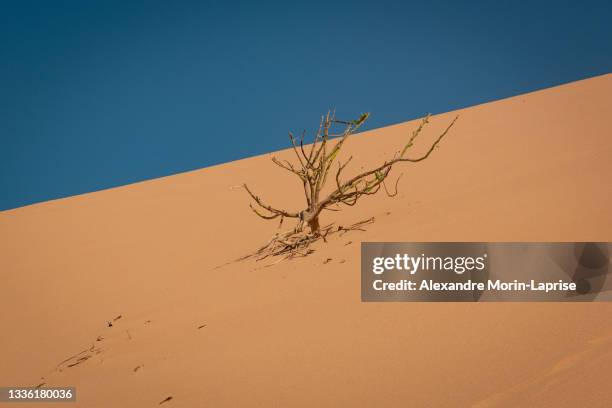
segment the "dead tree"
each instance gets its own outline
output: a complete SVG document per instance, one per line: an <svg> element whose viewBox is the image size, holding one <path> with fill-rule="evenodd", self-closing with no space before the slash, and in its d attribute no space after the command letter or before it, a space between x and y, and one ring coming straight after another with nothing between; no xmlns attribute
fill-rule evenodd
<svg viewBox="0 0 612 408"><path fill-rule="evenodd" d="M369 113L362 114L358 119L351 121L343 121L336 119L334 112L328 112L321 120L318 130L310 147L304 145L305 132L302 132L299 143L291 132L289 138L298 161L294 164L288 161L281 161L272 156L272 161L280 167L296 175L302 183L305 195L306 207L300 211L294 212L274 207L266 203L245 184L243 186L253 200L249 207L260 217L268 220L280 218L281 222L286 218L294 218L298 222L292 233L302 236L310 242L322 236L320 217L323 210L337 210L337 206L342 205L354 206L362 197L376 194L382 186L388 196L396 196L399 177L395 181L394 192L389 192L386 182L395 164L405 162L416 163L427 159L455 123L457 116L449 125L434 141L426 152L420 156L412 158L406 155L425 126L429 121L430 115L426 116L408 138L407 143L389 159L377 167L343 180L343 171L352 160L352 156L342 163L336 159L346 141L360 128L369 117ZM322 194L333 165L337 160L334 179L335 185L329 194ZM303 232L306 225L310 228L308 233ZM283 238L295 238L286 233ZM343 128L338 132L333 130L339 126ZM300 244L305 241L297 239Z"/></svg>

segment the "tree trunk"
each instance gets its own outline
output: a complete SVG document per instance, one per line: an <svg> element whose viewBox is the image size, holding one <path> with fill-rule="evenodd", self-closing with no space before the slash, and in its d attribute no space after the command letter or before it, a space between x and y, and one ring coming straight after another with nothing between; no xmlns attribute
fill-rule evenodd
<svg viewBox="0 0 612 408"><path fill-rule="evenodd" d="M316 215L307 221L310 229L313 234L320 234L319 218L318 214Z"/></svg>

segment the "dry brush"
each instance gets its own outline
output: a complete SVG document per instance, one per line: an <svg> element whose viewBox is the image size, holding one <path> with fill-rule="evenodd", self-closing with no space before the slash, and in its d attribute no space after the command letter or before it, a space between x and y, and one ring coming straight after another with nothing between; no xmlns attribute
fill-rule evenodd
<svg viewBox="0 0 612 408"><path fill-rule="evenodd" d="M270 205L257 195L246 184L242 185L252 199L250 207L257 216L267 220L280 219L279 227L285 218L296 219L296 225L292 230L274 235L267 244L254 253L243 258L255 257L262 259L270 256L283 255L287 258L307 255L312 252L310 245L320 239L325 240L330 234L341 233L360 228L366 224L372 222L373 218L361 222L348 227L321 226L320 219L321 213L326 210L337 211L341 205L355 206L362 197L376 194L382 188L388 196L396 196L400 176L395 180L393 192L389 190L386 181L395 165L401 163L417 163L428 158L456 122L456 116L445 130L434 140L425 153L416 157L409 157L408 153L425 126L429 121L430 115L426 116L408 138L407 142L391 157L378 166L348 178L343 177L345 168L352 161L352 156L342 163L337 157L347 141L368 119L369 113L362 114L358 119L350 121L336 120L335 113L330 111L321 120L313 141L310 145L305 145L305 131L298 140L289 132L290 143L298 160L293 163L272 157L273 163L298 177L303 187L306 207L299 211L291 211ZM331 177L334 184L330 192L323 194L324 188Z"/></svg>

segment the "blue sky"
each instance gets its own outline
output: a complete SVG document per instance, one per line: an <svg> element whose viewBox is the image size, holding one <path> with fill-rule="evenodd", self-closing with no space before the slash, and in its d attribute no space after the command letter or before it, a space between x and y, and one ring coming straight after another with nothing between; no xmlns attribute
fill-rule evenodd
<svg viewBox="0 0 612 408"><path fill-rule="evenodd" d="M333 106L341 117L353 117L364 111L372 112L368 129L413 119L429 112L443 112L612 71L612 3L590 1L572 2L462 1L278 2L102 1L3 1L0 16L0 210L186 171L287 147L287 130L315 129L320 115Z"/></svg>

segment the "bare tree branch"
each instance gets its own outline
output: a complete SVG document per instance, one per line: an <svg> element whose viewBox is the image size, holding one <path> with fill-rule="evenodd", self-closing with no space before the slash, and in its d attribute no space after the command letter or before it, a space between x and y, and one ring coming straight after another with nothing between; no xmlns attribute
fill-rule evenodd
<svg viewBox="0 0 612 408"><path fill-rule="evenodd" d="M242 184L244 188L255 202L262 208L267 210L277 216L281 215L285 217L292 218L300 218L300 213L294 213L283 210L276 209L266 204L256 195L250 190L246 184ZM251 207L254 211L263 218L266 218L259 214L251 205Z"/></svg>
<svg viewBox="0 0 612 408"><path fill-rule="evenodd" d="M295 218L299 220L293 231L273 240L264 248L275 253L283 253L287 250L292 254L308 254L307 246L319 238L325 238L330 230L319 226L319 215L323 210L338 211L340 205L354 206L362 197L377 194L382 186L387 196L394 197L398 194L398 184L402 174L395 180L393 193L387 187L386 180L396 164L404 162L417 163L428 158L454 125L459 117L455 117L445 130L437 137L424 154L417 157L407 157L407 153L412 147L430 119L430 115L425 116L419 125L410 135L405 145L390 158L377 167L365 171L352 177L345 181L340 180L343 172L353 158L352 156L343 162L339 161L335 176L335 188L322 200L320 196L326 184L327 178L345 143L365 122L369 117L369 113L362 114L357 120L345 121L336 119L335 111L332 110L322 117L310 148L304 147L305 131L301 135L299 144L292 132L288 134L294 152L298 160L296 166L287 160L281 161L272 156L272 161L279 167L298 176L302 182L305 196L306 208L298 212L293 212L273 207L265 203L244 184L243 186L254 202L255 206L250 204L251 209L260 217L266 219L280 218L279 228L285 218ZM304 225L308 225L310 232L303 232ZM336 126L342 129L336 131Z"/></svg>

